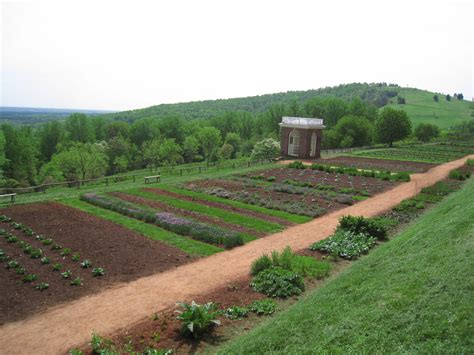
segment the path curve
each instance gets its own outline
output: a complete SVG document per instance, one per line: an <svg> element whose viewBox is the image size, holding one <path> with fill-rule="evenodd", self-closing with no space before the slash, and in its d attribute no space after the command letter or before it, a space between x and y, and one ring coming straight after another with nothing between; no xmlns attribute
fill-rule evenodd
<svg viewBox="0 0 474 355"><path fill-rule="evenodd" d="M248 273L251 262L260 255L276 249L280 250L289 245L296 251L306 248L312 243L325 238L333 232L340 216L349 214L370 217L390 209L405 199L416 195L421 189L447 177L450 170L462 166L468 158L474 159L473 155L432 168L425 173L411 175L411 181L354 205L323 216L307 223L298 225L264 238L253 241L243 246L211 256L169 271L146 277L101 292L54 308L21 321L6 324L0 327L0 354L16 355L21 354L53 354L64 353L72 347L80 346L89 341L93 330L101 334L110 334L125 325L131 325L149 316L153 313L171 307L178 301L192 298L202 293L222 286L233 280L244 276Z"/></svg>

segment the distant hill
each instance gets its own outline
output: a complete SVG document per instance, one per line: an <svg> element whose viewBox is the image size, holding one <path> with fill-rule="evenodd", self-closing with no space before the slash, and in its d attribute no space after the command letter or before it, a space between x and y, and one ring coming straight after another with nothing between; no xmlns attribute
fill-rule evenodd
<svg viewBox="0 0 474 355"><path fill-rule="evenodd" d="M199 101L173 104L162 104L141 109L126 111L105 115L105 117L132 122L137 119L149 117L179 116L186 119L204 119L218 116L230 111L240 111L254 113L259 113L264 111L274 104L289 104L295 101L300 104L309 99L316 97L337 97L349 101L356 97L372 103L378 107L380 107L388 103L390 97L396 96L400 88L396 85L390 84L374 83L370 84L364 83L352 83L331 87L302 91L292 91L248 97Z"/></svg>
<svg viewBox="0 0 474 355"><path fill-rule="evenodd" d="M0 107L0 124L9 123L19 125L33 125L42 123L53 120L63 119L73 113L83 113L87 115L100 115L105 113L109 113L114 111L94 110L68 109L42 108L9 107Z"/></svg>
<svg viewBox="0 0 474 355"><path fill-rule="evenodd" d="M437 94L439 98L438 102L434 101L433 97L436 93L412 88L401 88L398 95L406 99L406 104L397 104L397 98L392 99L388 106L398 109L404 109L412 120L414 127L421 123L429 123L434 124L441 128L448 128L451 126L457 125L466 120L474 120L474 103L464 100L459 100L451 97L451 101L447 101L445 94Z"/></svg>

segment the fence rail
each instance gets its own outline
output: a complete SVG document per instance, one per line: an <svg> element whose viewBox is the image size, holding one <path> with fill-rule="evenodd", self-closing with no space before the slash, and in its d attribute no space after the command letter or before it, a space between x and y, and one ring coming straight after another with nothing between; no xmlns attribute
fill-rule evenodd
<svg viewBox="0 0 474 355"><path fill-rule="evenodd" d="M139 173L111 176L107 176L98 178L41 184L37 186L13 188L4 188L0 189L0 194L4 194L15 193L19 194L42 193L46 193L48 189L56 187L66 187L79 189L87 185L94 185L105 184L107 187L109 184L122 182L131 180L135 183L137 179L141 179L149 175L149 171L143 171ZM235 169L239 167L249 167L273 162L275 160L269 159L262 160L253 160L232 162L220 164L221 163L212 163L204 165L191 166L185 167L186 166L149 168L151 172L155 171L157 174L165 176L181 176L195 172L202 173L213 169L217 170L230 168Z"/></svg>

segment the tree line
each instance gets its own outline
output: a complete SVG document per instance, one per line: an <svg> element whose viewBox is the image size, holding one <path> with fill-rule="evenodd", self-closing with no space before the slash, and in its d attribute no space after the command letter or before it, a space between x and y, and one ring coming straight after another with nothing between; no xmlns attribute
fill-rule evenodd
<svg viewBox="0 0 474 355"><path fill-rule="evenodd" d="M7 124L1 125L0 140L0 167L2 171L1 186L6 187L20 187L45 183L94 178L147 167L172 166L181 163L210 162L254 155L254 157L278 153L281 116L322 117L327 128L323 134L322 149L371 145L378 142L391 144L410 135L412 131L411 123L405 112L387 107L380 112L374 104L357 97L347 101L336 97L313 97L301 103L295 100L287 104L283 103L274 104L264 111L259 113L232 111L204 119L188 119L178 116L148 116L129 122L117 120L109 116L89 116L79 113L71 114L65 121L52 121L37 127L17 127ZM424 129L424 136L433 135L432 130Z"/></svg>

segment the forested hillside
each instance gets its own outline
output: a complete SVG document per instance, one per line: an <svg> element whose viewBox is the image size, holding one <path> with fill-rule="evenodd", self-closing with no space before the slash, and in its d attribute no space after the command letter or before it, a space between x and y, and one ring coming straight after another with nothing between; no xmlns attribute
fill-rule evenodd
<svg viewBox="0 0 474 355"><path fill-rule="evenodd" d="M212 100L171 104L164 104L153 106L147 108L120 112L106 115L106 117L132 122L136 119L153 116L157 117L170 116L178 116L185 119L201 119L210 118L221 115L228 112L246 112L254 114L261 113L268 109L273 105L278 104L290 105L295 104L301 105L308 100L316 97L323 98L334 97L349 101L355 98L359 98L378 107L384 106L388 103L390 98L396 96L400 88L396 84L375 83L377 84L357 83L353 83L330 87L322 88L314 90L298 91L293 91L249 97Z"/></svg>
<svg viewBox="0 0 474 355"><path fill-rule="evenodd" d="M144 168L195 162L212 162L240 157L267 158L279 155L279 126L282 116L318 117L324 119L325 129L322 141L322 148L357 147L381 143L391 144L404 139L428 141L441 135L439 127L447 127L456 123L463 123L450 132L456 132L456 138L474 133L474 120L471 116L471 104L457 96L448 101L440 94L438 101L426 94L417 97L419 90L411 89L401 89L397 85L377 84L351 84L317 90L285 93L238 99L219 100L170 105L162 105L140 110L94 116L81 113L74 113L63 119L50 121L40 125L14 125L7 123L2 124L0 134L0 187L15 187L99 177ZM416 124L412 122L432 122L424 119L426 105L436 107L439 117L434 121L437 125ZM450 124L438 124L449 120ZM433 104L425 102L431 100Z"/></svg>

